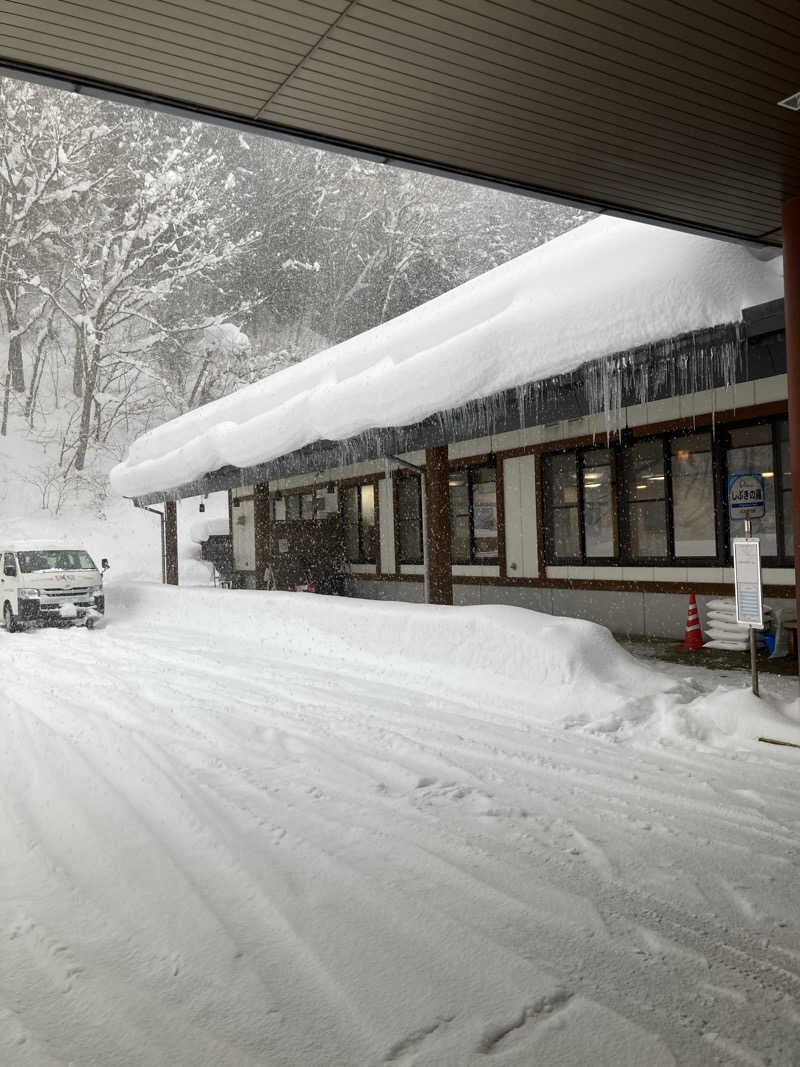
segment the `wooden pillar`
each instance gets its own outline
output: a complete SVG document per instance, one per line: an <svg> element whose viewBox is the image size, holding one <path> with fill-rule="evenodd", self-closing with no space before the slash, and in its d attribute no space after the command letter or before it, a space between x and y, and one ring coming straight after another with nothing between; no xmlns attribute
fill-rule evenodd
<svg viewBox="0 0 800 1067"><path fill-rule="evenodd" d="M800 575L800 198L795 198L783 204L784 266L785 320L790 450L790 460L792 480L792 510L794 537L795 587L795 602L796 618L800 620L800 596L798 592L798 579Z"/></svg>
<svg viewBox="0 0 800 1067"><path fill-rule="evenodd" d="M430 595L432 604L453 604L451 549L451 530L448 453L447 445L426 449L426 493L428 536L428 550L430 570Z"/></svg>
<svg viewBox="0 0 800 1067"><path fill-rule="evenodd" d="M254 531L255 545L254 558L256 589L262 589L266 587L264 576L268 558L270 524L269 505L269 491L268 482L254 485Z"/></svg>
<svg viewBox="0 0 800 1067"><path fill-rule="evenodd" d="M167 584L178 585L178 552L177 529L177 509L175 501L166 501L164 507L165 570Z"/></svg>

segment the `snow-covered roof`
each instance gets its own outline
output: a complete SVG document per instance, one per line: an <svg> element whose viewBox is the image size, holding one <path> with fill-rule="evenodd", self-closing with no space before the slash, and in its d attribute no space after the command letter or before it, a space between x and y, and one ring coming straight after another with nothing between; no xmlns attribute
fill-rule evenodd
<svg viewBox="0 0 800 1067"><path fill-rule="evenodd" d="M229 516L220 517L195 520L191 525L190 530L190 539L195 543L204 543L212 536L224 536L229 535L230 531Z"/></svg>
<svg viewBox="0 0 800 1067"><path fill-rule="evenodd" d="M371 428L411 425L437 412L575 369L585 362L692 331L740 321L742 309L783 296L780 261L764 262L743 246L603 215L390 321L219 400L192 411L145 434L132 444L127 459L110 472L113 489L124 496L138 496L182 485L227 465L242 469L277 458L320 440L345 440Z"/></svg>

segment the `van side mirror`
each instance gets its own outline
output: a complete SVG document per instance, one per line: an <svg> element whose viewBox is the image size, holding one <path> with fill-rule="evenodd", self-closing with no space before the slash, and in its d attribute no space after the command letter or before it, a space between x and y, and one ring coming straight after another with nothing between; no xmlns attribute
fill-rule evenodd
<svg viewBox="0 0 800 1067"><path fill-rule="evenodd" d="M101 561L101 567L103 571L110 569L110 565L107 558L103 558Z"/></svg>

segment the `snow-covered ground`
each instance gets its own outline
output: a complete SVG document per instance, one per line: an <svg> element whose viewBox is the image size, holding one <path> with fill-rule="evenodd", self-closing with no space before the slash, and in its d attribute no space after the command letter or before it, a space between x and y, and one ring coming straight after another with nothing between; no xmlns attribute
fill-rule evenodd
<svg viewBox="0 0 800 1067"><path fill-rule="evenodd" d="M747 694L745 673L721 689L713 672L661 672L628 657L600 627L509 608L429 608L285 594L158 586L122 580L111 570L109 624L103 631L55 630L0 636L0 669L4 698L0 753L0 1063L6 1066L293 1067L528 1065L796 1064L800 1059L799 752L757 743L760 731L800 742L800 707L792 680L767 678L762 704Z"/></svg>

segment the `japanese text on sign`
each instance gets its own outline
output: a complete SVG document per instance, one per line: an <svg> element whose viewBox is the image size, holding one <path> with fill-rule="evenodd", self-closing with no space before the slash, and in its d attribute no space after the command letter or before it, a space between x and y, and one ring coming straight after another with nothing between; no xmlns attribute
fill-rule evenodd
<svg viewBox="0 0 800 1067"><path fill-rule="evenodd" d="M755 628L763 628L762 596L760 558L760 542L756 539L750 540L736 539L733 543L733 554L736 609L736 621L740 624L745 624Z"/></svg>
<svg viewBox="0 0 800 1067"><path fill-rule="evenodd" d="M763 477L759 474L732 474L728 480L728 489L729 511L731 520L760 519L764 517L766 508L765 486Z"/></svg>

